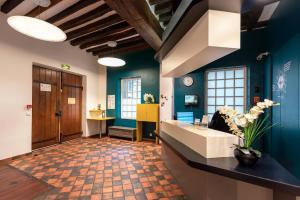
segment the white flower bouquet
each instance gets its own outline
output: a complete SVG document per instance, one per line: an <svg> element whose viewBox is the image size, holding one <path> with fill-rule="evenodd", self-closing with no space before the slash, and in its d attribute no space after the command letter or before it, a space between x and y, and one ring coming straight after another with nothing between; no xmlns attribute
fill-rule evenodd
<svg viewBox="0 0 300 200"><path fill-rule="evenodd" d="M154 103L155 99L154 101L154 96L151 94L145 93L144 95L144 99L145 103L149 104Z"/></svg>
<svg viewBox="0 0 300 200"><path fill-rule="evenodd" d="M256 106L252 107L248 113L244 114L240 114L235 110L227 106L217 109L224 119L226 124L228 125L231 132L236 135L242 140L242 144L236 145L237 149L241 151L244 154L248 155L253 154L259 158L262 154L258 151L253 149L254 143L264 135L268 129L270 129L273 125L266 123L269 116L267 115L260 119L261 114L263 114L265 109L269 108L276 105L279 105L270 100L266 99L262 102L258 102Z"/></svg>

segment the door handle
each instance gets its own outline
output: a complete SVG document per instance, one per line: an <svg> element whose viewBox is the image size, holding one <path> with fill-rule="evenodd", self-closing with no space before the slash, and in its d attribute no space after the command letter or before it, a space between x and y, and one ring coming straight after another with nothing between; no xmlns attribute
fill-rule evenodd
<svg viewBox="0 0 300 200"><path fill-rule="evenodd" d="M57 111L55 114L55 116L59 117L62 116L62 112L61 111Z"/></svg>

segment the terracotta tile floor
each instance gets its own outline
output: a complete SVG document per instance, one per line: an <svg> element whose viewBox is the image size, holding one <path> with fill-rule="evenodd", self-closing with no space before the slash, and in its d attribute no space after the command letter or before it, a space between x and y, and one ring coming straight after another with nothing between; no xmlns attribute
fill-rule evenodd
<svg viewBox="0 0 300 200"><path fill-rule="evenodd" d="M176 183L174 178L166 168L160 158L161 146L148 142L143 142L139 143L123 140L108 138L99 139L93 138L87 139L78 139L62 144L42 149L34 152L33 155L26 156L14 161L11 165L55 187L55 190L45 194L37 199L121 199L129 200L136 199L186 199L182 191Z"/></svg>

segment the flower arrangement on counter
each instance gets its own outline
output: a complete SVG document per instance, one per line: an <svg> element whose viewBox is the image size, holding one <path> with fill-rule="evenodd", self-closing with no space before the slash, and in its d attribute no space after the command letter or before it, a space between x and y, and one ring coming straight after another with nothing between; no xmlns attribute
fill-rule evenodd
<svg viewBox="0 0 300 200"><path fill-rule="evenodd" d="M257 105L251 108L248 113L244 114L238 114L238 112L232 108L226 106L218 109L219 112L222 116L229 128L232 133L237 136L242 140L242 144L237 144L234 152L235 156L240 163L246 165L250 166L255 164L259 157L261 157L261 153L257 150L253 149L254 143L264 135L268 129L275 125L266 123L269 116L265 115L264 117L260 117L264 112L264 110L273 106L279 105L270 100L266 99L262 102L258 102Z"/></svg>
<svg viewBox="0 0 300 200"><path fill-rule="evenodd" d="M154 97L153 95L149 93L150 94L146 93L144 95L144 99L145 103L149 104L153 104L155 102Z"/></svg>

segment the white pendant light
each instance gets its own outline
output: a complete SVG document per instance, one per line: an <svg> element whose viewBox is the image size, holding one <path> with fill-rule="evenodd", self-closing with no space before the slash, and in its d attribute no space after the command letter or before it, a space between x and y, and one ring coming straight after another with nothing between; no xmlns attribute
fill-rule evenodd
<svg viewBox="0 0 300 200"><path fill-rule="evenodd" d="M99 58L98 61L99 64L110 67L120 67L125 65L126 63L125 61L119 58L113 57L101 57L103 58ZM117 46L117 42L113 41L109 41L107 44L108 46L113 48Z"/></svg>
<svg viewBox="0 0 300 200"><path fill-rule="evenodd" d="M36 39L52 42L60 42L65 41L67 37L66 35L61 29L54 25L43 20L36 18L24 16L12 16L7 19L8 24L15 30L23 34ZM48 0L32 0L40 6L45 7L49 6L51 2Z"/></svg>
<svg viewBox="0 0 300 200"><path fill-rule="evenodd" d="M112 57L102 57L104 58L99 58L98 61L98 63L105 66L114 67L120 67L125 65L127 63L123 60L118 58Z"/></svg>
<svg viewBox="0 0 300 200"><path fill-rule="evenodd" d="M14 29L19 32L33 38L46 41L53 42L61 42L65 40L66 40L67 36L66 35L62 30L55 26L45 21L35 18L23 16L12 16L7 19L8 24Z"/></svg>

